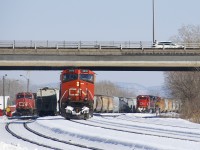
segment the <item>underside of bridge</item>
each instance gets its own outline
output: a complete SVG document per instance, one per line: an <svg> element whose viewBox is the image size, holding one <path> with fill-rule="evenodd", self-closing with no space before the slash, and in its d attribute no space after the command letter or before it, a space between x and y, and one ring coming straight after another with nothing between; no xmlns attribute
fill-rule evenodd
<svg viewBox="0 0 200 150"><path fill-rule="evenodd" d="M25 54L27 55L20 54L14 55L4 54L0 56L0 70L63 70L69 68L79 68L90 69L96 71L192 71L199 70L200 64L200 59L199 55L97 55L94 56L90 55L52 55L48 54L44 55L32 55Z"/></svg>
<svg viewBox="0 0 200 150"><path fill-rule="evenodd" d="M57 66L51 66L53 67L47 66L49 67L45 66L0 66L0 70L55 70L53 71L60 70L76 68L85 69L89 69L95 71L196 71L200 70L200 67L113 67L97 66L99 67L91 66L90 67L84 66L86 67L80 66L61 66L63 67Z"/></svg>

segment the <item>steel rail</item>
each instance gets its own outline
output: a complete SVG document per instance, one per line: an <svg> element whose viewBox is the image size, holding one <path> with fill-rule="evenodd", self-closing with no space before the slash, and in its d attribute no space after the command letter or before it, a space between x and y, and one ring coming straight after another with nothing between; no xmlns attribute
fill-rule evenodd
<svg viewBox="0 0 200 150"><path fill-rule="evenodd" d="M129 129L136 129L136 130L138 129L143 131L156 132L158 131L160 133L174 135L179 136L183 136L193 138L199 138L200 140L200 134L198 133L192 133L191 135L191 132L174 131L173 130L163 129L158 128L160 129L150 127L146 127L135 125L127 125L119 123L116 123L114 124L110 122L106 121L102 122L103 121L91 120L87 120L87 121L96 123L101 124L108 125L112 125L112 126L125 128L127 127Z"/></svg>
<svg viewBox="0 0 200 150"><path fill-rule="evenodd" d="M63 143L69 145L76 146L81 148L85 148L93 150L103 150L98 148L97 148L83 145L69 142L67 141L59 140L59 139L48 136L47 136L36 131L30 128L29 128L27 124L31 122L25 122L23 123L24 127L24 128L33 133L44 138L50 139L57 142Z"/></svg>
<svg viewBox="0 0 200 150"><path fill-rule="evenodd" d="M23 137L16 134L12 131L11 130L9 127L9 125L12 123L7 123L5 127L6 130L12 135L17 138L25 141L33 144L47 148L53 149L56 150L63 150L55 147L53 147L48 145L42 144L38 142L33 141Z"/></svg>
<svg viewBox="0 0 200 150"><path fill-rule="evenodd" d="M137 131L129 131L120 129L116 129L108 127L105 127L97 125L93 125L86 123L79 122L77 121L71 120L71 121L76 123L90 126L95 127L97 127L110 130L118 131L128 133L130 133L142 135L146 135L151 136L160 137L172 139L184 140L185 141L200 142L200 140L196 140L184 138L172 137L163 135L159 135L147 133L145 133Z"/></svg>

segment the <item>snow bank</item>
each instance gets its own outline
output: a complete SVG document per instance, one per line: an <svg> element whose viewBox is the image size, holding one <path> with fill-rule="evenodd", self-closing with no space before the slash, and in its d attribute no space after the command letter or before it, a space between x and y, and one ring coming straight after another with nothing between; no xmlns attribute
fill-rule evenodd
<svg viewBox="0 0 200 150"><path fill-rule="evenodd" d="M26 148L24 148L19 145L21 144L15 145L7 144L3 142L0 142L0 150L29 150Z"/></svg>

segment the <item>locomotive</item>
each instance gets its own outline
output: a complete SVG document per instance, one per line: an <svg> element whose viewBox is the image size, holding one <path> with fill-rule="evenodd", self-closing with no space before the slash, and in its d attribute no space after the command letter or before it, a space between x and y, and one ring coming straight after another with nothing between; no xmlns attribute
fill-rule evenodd
<svg viewBox="0 0 200 150"><path fill-rule="evenodd" d="M12 115L15 116L19 116L30 115L34 115L35 113L36 108L35 107L35 94L34 94L30 92L20 92L22 93L17 93L16 96L16 112Z"/></svg>
<svg viewBox="0 0 200 150"><path fill-rule="evenodd" d="M62 116L66 119L76 118L81 119L87 119L93 116L93 112L94 94L94 88L95 74L94 72L90 70L80 69L68 69L62 71L60 77L60 90L59 107L59 111L61 115Z"/></svg>
<svg viewBox="0 0 200 150"><path fill-rule="evenodd" d="M158 103L159 103L161 98L157 96L147 95L138 95L137 98L137 108L136 108L138 112L152 112L152 113L156 112L156 109L159 108Z"/></svg>

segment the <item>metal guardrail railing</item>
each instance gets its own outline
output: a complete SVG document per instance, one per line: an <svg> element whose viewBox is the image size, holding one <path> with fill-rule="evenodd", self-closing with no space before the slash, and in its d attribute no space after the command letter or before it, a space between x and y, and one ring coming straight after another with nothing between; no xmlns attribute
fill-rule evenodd
<svg viewBox="0 0 200 150"><path fill-rule="evenodd" d="M11 49L20 48L28 48L37 49L44 48L63 49L145 49L152 48L153 45L151 41L47 41L31 41L33 40L27 41L20 41L16 40L12 41L8 41L4 40L6 41L0 41L0 48L13 48ZM178 43L176 44L184 46L184 49L195 49L200 48L200 43Z"/></svg>

